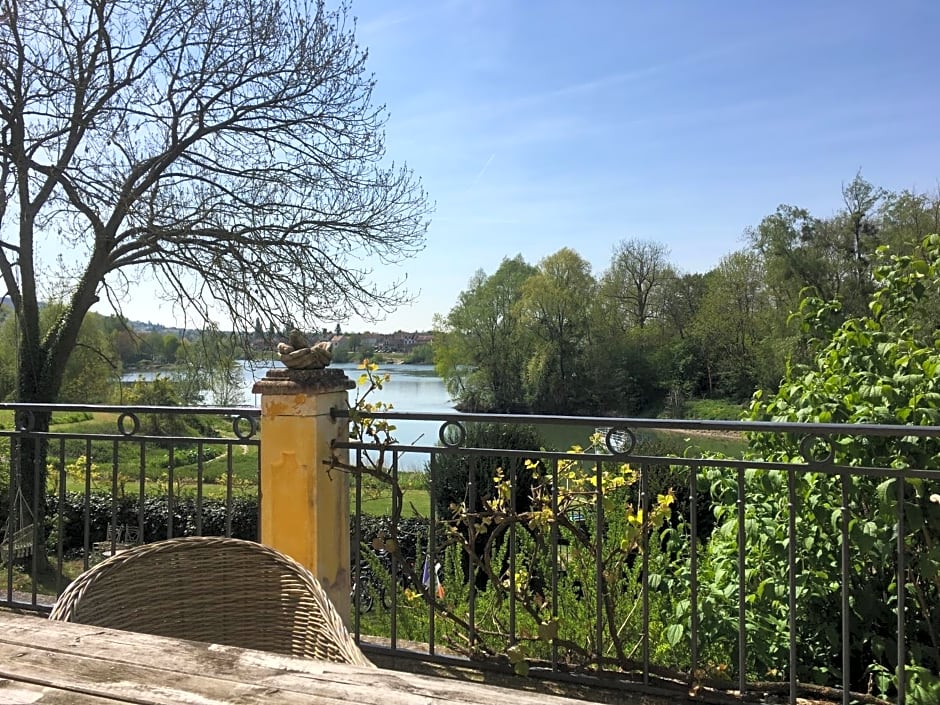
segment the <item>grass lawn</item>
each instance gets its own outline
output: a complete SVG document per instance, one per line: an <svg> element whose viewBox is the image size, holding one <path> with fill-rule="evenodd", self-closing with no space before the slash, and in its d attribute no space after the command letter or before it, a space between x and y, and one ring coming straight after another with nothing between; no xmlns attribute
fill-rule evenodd
<svg viewBox="0 0 940 705"><path fill-rule="evenodd" d="M407 518L417 516L428 517L430 513L430 496L427 489L424 472L400 472L399 477L399 484L403 492L402 518ZM382 516L387 516L391 514L391 491L389 487L370 477L364 477L361 490L362 506L361 513L365 515ZM351 500L350 505L351 511L355 512L355 484L351 488Z"/></svg>
<svg viewBox="0 0 940 705"><path fill-rule="evenodd" d="M223 499L227 495L229 456L231 460L231 481L233 493L244 496L256 494L258 475L258 446L249 444L227 445L206 440L171 446L133 441L94 441L80 438L52 439L49 449L49 464L54 467L64 464L66 471L66 490L73 492L84 492L86 470L90 469L92 491L109 493L116 483L119 494L136 496L139 491L141 474L144 478L144 493L149 496L166 494L171 481L169 465L171 452L173 456L172 484L175 496L193 496L197 493L200 454L202 458L202 495L208 499ZM639 436L638 452L659 455L678 455L713 451L737 456L745 446L743 439L725 435L694 435L682 432L643 432ZM113 435L118 433L117 413L66 412L52 415L52 431L60 433ZM401 472L400 482L404 492L402 517L429 516L430 500L423 472ZM546 447L563 451L575 445L585 446L595 429L591 426L548 425L540 427ZM372 478L364 477L361 512L368 515L388 515L391 511L391 490ZM212 434L233 438L229 421L223 418L206 418L212 425ZM0 428L10 428L13 423L13 412L1 411ZM0 455L8 454L9 439L0 439ZM50 476L51 489L55 489L60 477ZM351 510L355 511L355 499L352 491Z"/></svg>
<svg viewBox="0 0 940 705"><path fill-rule="evenodd" d="M642 429L637 432L637 443L636 452L640 454L663 455L700 455L706 452L717 452L732 456L739 456L748 445L742 436L731 434L691 433L687 431L663 431ZM583 447L587 445L591 435L596 431L593 426L546 425L539 428L547 448L554 450L567 450L576 445Z"/></svg>
<svg viewBox="0 0 940 705"><path fill-rule="evenodd" d="M171 444L158 442L141 442L132 437L125 440L94 440L86 438L54 438L49 441L47 462L51 469L64 470L67 491L84 492L86 473L90 476L92 491L109 492L116 485L120 494L137 494L141 475L145 478L145 495L166 494L171 478L176 494L195 493L200 473L200 458L202 462L203 495L209 497L225 497L229 477L229 456L231 456L231 482L235 491L256 491L258 471L258 449L256 445L212 442L212 436L224 439L234 439L230 422L225 418L201 417L201 421L209 425L209 429L199 429L186 425L177 425L172 431L177 434L199 434L204 440ZM50 429L54 433L73 434L118 435L118 413L65 412L53 414ZM0 416L0 429L10 429L14 422L12 411L1 411ZM50 471L50 489L55 490L62 476ZM0 440L0 455L9 455L9 438ZM148 418L140 417L143 428L139 433L147 433Z"/></svg>

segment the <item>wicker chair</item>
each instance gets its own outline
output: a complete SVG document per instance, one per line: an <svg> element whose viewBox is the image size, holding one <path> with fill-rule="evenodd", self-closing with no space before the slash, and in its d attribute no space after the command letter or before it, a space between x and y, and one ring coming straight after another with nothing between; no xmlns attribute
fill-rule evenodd
<svg viewBox="0 0 940 705"><path fill-rule="evenodd" d="M121 552L84 572L65 589L52 610L51 619L262 650L358 665L371 666L347 631L330 600L314 576L299 563L273 549L254 542L216 537L186 537L142 545Z"/></svg>

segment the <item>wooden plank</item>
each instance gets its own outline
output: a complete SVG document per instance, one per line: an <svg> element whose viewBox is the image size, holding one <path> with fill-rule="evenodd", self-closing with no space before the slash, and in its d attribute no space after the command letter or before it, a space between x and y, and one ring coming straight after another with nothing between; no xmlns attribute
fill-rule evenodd
<svg viewBox="0 0 940 705"><path fill-rule="evenodd" d="M150 660L155 666L4 643L0 647L0 677L16 681L28 680L34 684L123 701L151 705L197 702L201 705L259 705L276 702L285 705L423 705L429 702L470 705L492 697L485 686L454 681L413 677L409 674L363 669L350 673L350 667L339 664L322 664L323 673L314 673L316 667L300 671L275 669L267 654L241 654L234 663L233 671L217 675L199 659L193 660L192 670L202 670L204 675L183 672L166 666L161 651L156 659L151 652ZM500 701L535 705L546 702L547 698L506 690ZM259 663L269 674L257 679L257 668L244 668L252 662ZM275 657L285 668L293 669L296 659Z"/></svg>
<svg viewBox="0 0 940 705"><path fill-rule="evenodd" d="M0 679L0 705L115 705L113 700L45 687L33 684Z"/></svg>
<svg viewBox="0 0 940 705"><path fill-rule="evenodd" d="M269 705L274 702L289 705L346 705L345 701L339 701L310 692L306 694L282 692L275 688L234 680L195 675L139 664L118 663L100 658L89 658L25 646L2 644L0 648L0 678L18 682L25 682L51 689L89 695L137 705L176 705L181 704L204 705Z"/></svg>
<svg viewBox="0 0 940 705"><path fill-rule="evenodd" d="M559 697L419 675L322 662L224 646L211 645L0 613L0 677L25 680L51 688L70 689L96 696L157 705L181 702L197 702L201 705L227 705L232 702L248 705L267 703L337 705L425 705L430 702L464 705L504 705L508 700L517 705L568 705L581 702Z"/></svg>
<svg viewBox="0 0 940 705"><path fill-rule="evenodd" d="M260 682L277 676L277 687L306 692L313 686L326 689L323 693L345 698L349 688L357 688L368 682L370 689L356 696L359 702L384 702L396 691L416 693L442 700L502 705L508 697L517 702L546 702L547 695L533 695L514 690L391 671L369 671L353 666L326 663L216 645L211 646L153 636L71 624L50 623L27 617L5 622L0 614L0 643L29 644L78 656L90 656L127 664L146 663L153 666L153 654L161 654L158 667L196 675L210 673L216 677L232 679L239 682ZM386 689L384 698L375 698L375 685ZM578 702L557 697L556 702ZM289 679L284 675L286 671L295 675ZM341 690L334 693L337 683Z"/></svg>

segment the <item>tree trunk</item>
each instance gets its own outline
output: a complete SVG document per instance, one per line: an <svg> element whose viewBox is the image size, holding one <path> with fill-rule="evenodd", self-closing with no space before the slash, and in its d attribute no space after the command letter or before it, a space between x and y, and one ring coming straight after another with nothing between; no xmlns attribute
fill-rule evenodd
<svg viewBox="0 0 940 705"><path fill-rule="evenodd" d="M26 435L14 438L12 451L15 476L11 481L17 482L32 516L34 524L38 526L38 541L41 546L45 541L44 520L47 513L46 490L46 480L47 440L30 435L34 433L43 433L49 431L51 412L29 409L17 412L16 427ZM46 404L55 400L55 393L49 386L55 381L46 372L46 355L39 344L30 344L29 336L24 336L19 352L20 356L17 401L23 403ZM40 550L40 558L46 554Z"/></svg>

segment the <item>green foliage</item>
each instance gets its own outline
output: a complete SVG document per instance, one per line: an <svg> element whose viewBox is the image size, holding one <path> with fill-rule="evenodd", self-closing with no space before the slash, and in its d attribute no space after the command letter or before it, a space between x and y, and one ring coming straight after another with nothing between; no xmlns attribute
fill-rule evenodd
<svg viewBox="0 0 940 705"><path fill-rule="evenodd" d="M83 493L66 492L60 505L58 493L49 495L47 500L50 513L46 521L47 532L54 551L59 536L55 533L61 518L63 549L68 556L84 549L84 518L87 505L90 531L89 544L106 540L108 528L116 511L118 525L138 526L142 520L144 528L142 542L150 542L167 538L170 519L173 526L173 535L195 535L201 519L202 533L206 535L225 535L227 523L231 520L231 536L255 541L258 536L258 501L256 497L233 497L230 508L225 501L204 498L200 508L193 497L174 497L171 512L167 496L147 496L141 505L137 497L125 497L113 498L110 494L93 492L87 499Z"/></svg>
<svg viewBox="0 0 940 705"><path fill-rule="evenodd" d="M103 317L98 314L90 313L84 317L75 349L68 360L57 401L66 402L101 403L111 401L119 384L121 369L103 324ZM52 325L56 317L60 315L62 306L47 306L42 310L41 319L43 326Z"/></svg>
<svg viewBox="0 0 940 705"><path fill-rule="evenodd" d="M805 288L821 301L839 300L841 309L833 312L837 325L848 316L863 315L875 286L876 248L887 243L899 254L913 254L926 234L940 229L940 201L936 194L889 193L866 182L859 173L842 187L843 209L821 218L800 207L782 206L748 231L749 248L725 255L712 271L684 274L668 264L663 244L634 239L617 244L607 270L596 279L577 253L565 247L533 267L518 257L504 260L495 274L477 273L447 316L436 319L435 365L463 410L646 415L667 407L673 417L680 417L684 400L701 397L748 401L756 389L777 390L789 361L806 363L811 357L798 331L786 321L798 306ZM923 307L936 319L940 314L940 300Z"/></svg>
<svg viewBox="0 0 940 705"><path fill-rule="evenodd" d="M433 364L433 349L431 344L424 344L415 346L405 357L405 363L410 364Z"/></svg>
<svg viewBox="0 0 940 705"><path fill-rule="evenodd" d="M478 511L486 501L494 499L494 476L499 467L507 470L515 464L515 500L519 508L527 505L532 486L533 474L519 462L498 454L481 456L441 453L433 461L433 470L429 465L424 469L428 480L433 477L434 486L427 488L432 491L438 519L451 519L455 507L469 507L471 511ZM471 448L486 448L510 450L527 450L542 448L543 442L535 427L515 424L467 423L464 427L466 434L460 446ZM472 503L469 496L472 472L475 499Z"/></svg>
<svg viewBox="0 0 940 705"><path fill-rule="evenodd" d="M94 416L88 412L68 411L70 412L54 412L50 419L50 426L61 425L70 425L90 421Z"/></svg>
<svg viewBox="0 0 940 705"><path fill-rule="evenodd" d="M885 248L879 250L868 314L841 319L839 306L808 295L801 303L798 318L812 361L791 366L776 395L756 394L749 415L752 420L933 425L940 419L940 359L931 317L924 314L940 294L940 235L926 238L916 253L894 256ZM909 659L934 675L940 670L940 502L931 501L938 488L925 480L909 480L902 489L895 478L883 480L862 477L848 484L849 537L854 550L847 588L851 596L853 629L850 647L853 660L882 675L896 668L895 542L897 502L904 501ZM806 681L832 682L840 677L838 604L842 481L837 477L807 473L792 478L797 501L798 635L805 670L797 675ZM748 471L746 481L748 502L745 526L751 568L746 578L749 611L749 670L756 675L779 671L785 660L787 626L785 620L787 481L786 473ZM728 615L733 615L737 521L734 482L726 473L706 474L719 525L704 553L704 640L710 644L726 643L735 628ZM940 468L940 438L909 436L898 440L870 435L831 438L813 451L840 464L902 468ZM787 462L803 459L799 438L780 434L754 434L750 440L752 454L764 460ZM925 693L933 687L926 676L912 676Z"/></svg>
<svg viewBox="0 0 940 705"><path fill-rule="evenodd" d="M693 399L684 402L684 415L680 418L712 420L739 420L744 412L744 406L725 399Z"/></svg>
<svg viewBox="0 0 940 705"><path fill-rule="evenodd" d="M633 331L628 335L615 326L605 325L595 317L588 335L584 359L584 371L580 373L577 383L585 389L585 403L584 410L613 415L619 412L633 414L645 414L661 399L665 391L663 369L657 365L657 357L652 351L656 349L657 335L648 326Z"/></svg>
<svg viewBox="0 0 940 705"><path fill-rule="evenodd" d="M83 321L79 334L76 349L66 365L57 401L62 402L103 403L110 402L119 386L121 367L108 335L105 330L105 318L98 314L89 313ZM0 321L0 399L14 401L16 394L16 378L19 361L18 341L21 334L17 327L16 318L11 315ZM42 309L40 319L41 331L45 334L63 308L63 304L51 302Z"/></svg>
<svg viewBox="0 0 940 705"><path fill-rule="evenodd" d="M434 361L439 374L444 379L450 393L463 409L507 412L520 411L524 406L523 373L531 344L531 332L527 329L520 307L523 285L537 271L518 256L513 259L504 259L496 272L490 276L478 271L446 318L436 320L433 344Z"/></svg>
<svg viewBox="0 0 940 705"><path fill-rule="evenodd" d="M705 293L692 325L691 332L700 343L706 366L708 391L709 395L746 400L753 392L761 376L762 345L773 328L775 313L770 306L769 293L764 283L763 263L755 252L738 251L724 257L706 281Z"/></svg>
<svg viewBox="0 0 940 705"><path fill-rule="evenodd" d="M175 378L159 376L150 381L138 380L125 391L125 402L129 405L178 407L185 403L179 380ZM148 435L171 436L190 436L212 433L213 429L198 416L175 413L171 414L145 414L141 416L142 432Z"/></svg>
<svg viewBox="0 0 940 705"><path fill-rule="evenodd" d="M589 408L586 402L590 380L585 364L586 343L591 317L584 302L593 300L597 285L591 274L590 264L570 248L563 248L556 253L545 258L539 263L537 271L524 282L520 304L523 318L534 334L533 351L525 366L526 396L530 409L537 412L566 414L584 412Z"/></svg>
<svg viewBox="0 0 940 705"><path fill-rule="evenodd" d="M174 369L174 375L178 377L180 385L190 403L202 401L201 396L207 390L210 395L210 403L222 406L238 405L244 402L242 389L244 385L241 366L236 363L239 353L239 339L235 334L222 332L215 326L208 326L194 340L181 343L175 353L177 364Z"/></svg>
<svg viewBox="0 0 940 705"><path fill-rule="evenodd" d="M636 506L636 472L625 464L580 460L581 448L570 449L575 458L559 462L557 472L549 472L537 461L494 466L491 477L478 483L492 488L473 503L466 495L467 477L475 462L463 457L453 467L462 489L437 528L438 542L443 588L439 591L415 578L427 547L425 537L418 536L412 555L402 523L395 541L390 538L392 519L365 548L377 546L397 554L400 562L416 567L407 587L398 590L398 637L425 640L429 627L429 606L435 611L435 630L437 641L475 656L505 661L520 675L527 673L530 663L550 659L556 647L563 661L587 666L598 658L625 665L639 646L643 616L637 608L642 589L640 551L646 545L655 565L664 559L659 543L647 539L664 528L674 497L668 490L656 498L647 516ZM657 574L652 598L654 633L653 647L662 661L678 662L684 647L673 641L658 589L667 583ZM505 438L506 430L497 426L480 426L472 442ZM389 626L377 616L365 617L370 633L384 633ZM513 482L524 474L528 477L526 502L519 501L521 493ZM595 617L599 606L603 614L603 640L596 642ZM595 436L587 453L597 453L602 438ZM598 585L597 557L602 561L602 579ZM557 580L557 598L549 588ZM362 529L364 542L373 530ZM439 485L435 466L434 491ZM472 601L473 618L467 610Z"/></svg>
<svg viewBox="0 0 940 705"><path fill-rule="evenodd" d="M400 557L413 563L423 554L422 550L426 551L428 539L428 519L423 517L414 517L400 518L394 526L390 516L381 516L361 515L359 522L359 528L362 542L370 548L377 542L383 543L389 539L394 539ZM353 529L356 529L355 516L351 520Z"/></svg>

